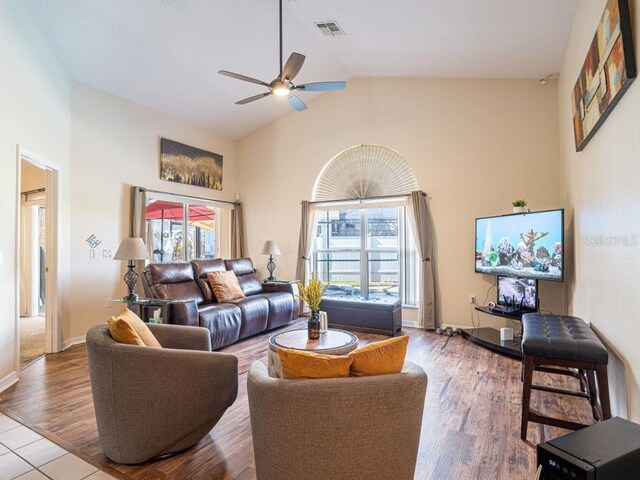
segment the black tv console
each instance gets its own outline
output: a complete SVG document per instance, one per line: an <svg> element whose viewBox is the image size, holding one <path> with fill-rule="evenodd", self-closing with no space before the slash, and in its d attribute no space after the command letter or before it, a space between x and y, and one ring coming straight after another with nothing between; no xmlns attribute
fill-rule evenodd
<svg viewBox="0 0 640 480"><path fill-rule="evenodd" d="M520 359L522 358L521 341L520 336L514 335L514 340L508 341L500 341L500 330L488 327L477 328L463 329L461 335L464 338L483 347L501 354ZM476 306L475 310L483 313L516 321L521 321L524 314L530 312L522 311L508 313L497 310L493 310L488 307L480 306Z"/></svg>

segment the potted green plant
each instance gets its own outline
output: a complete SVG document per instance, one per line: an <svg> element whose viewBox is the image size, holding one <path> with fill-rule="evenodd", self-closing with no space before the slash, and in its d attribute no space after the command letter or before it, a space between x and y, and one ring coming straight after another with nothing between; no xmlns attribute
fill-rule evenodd
<svg viewBox="0 0 640 480"><path fill-rule="evenodd" d="M513 213L523 213L525 212L525 208L527 205L527 203L525 199L517 199L512 202L513 208Z"/></svg>
<svg viewBox="0 0 640 480"><path fill-rule="evenodd" d="M319 316L320 304L328 286L323 284L315 272L309 281L306 285L302 284L299 285L299 289L300 293L296 296L308 305L311 311L311 316L308 322L308 338L314 340L320 338L320 320Z"/></svg>

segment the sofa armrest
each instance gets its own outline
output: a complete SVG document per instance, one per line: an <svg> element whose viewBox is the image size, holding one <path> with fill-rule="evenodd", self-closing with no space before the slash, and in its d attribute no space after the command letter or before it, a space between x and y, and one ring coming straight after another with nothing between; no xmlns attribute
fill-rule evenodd
<svg viewBox="0 0 640 480"><path fill-rule="evenodd" d="M163 348L190 350L211 351L211 338L210 333L206 328L196 327L190 327L181 325L159 324L148 323L148 326L151 331Z"/></svg>
<svg viewBox="0 0 640 480"><path fill-rule="evenodd" d="M198 308L195 301L187 301L183 302L177 301L169 305L169 324L198 327L200 326L199 321Z"/></svg>
<svg viewBox="0 0 640 480"><path fill-rule="evenodd" d="M284 292L291 293L293 296L294 303L293 320L297 319L299 317L301 310L301 302L296 295L300 294L299 293L299 281L292 281L288 282L275 282L273 283L267 282L263 284L263 289L264 293Z"/></svg>

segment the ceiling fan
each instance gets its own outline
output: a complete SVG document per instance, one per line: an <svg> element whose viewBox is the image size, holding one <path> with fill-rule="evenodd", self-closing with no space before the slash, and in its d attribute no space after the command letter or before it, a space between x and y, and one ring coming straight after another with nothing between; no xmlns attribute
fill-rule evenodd
<svg viewBox="0 0 640 480"><path fill-rule="evenodd" d="M287 97L289 105L297 111L302 111L307 108L306 104L292 92L317 91L333 91L344 90L347 82L339 81L319 82L296 85L292 82L302 67L306 57L300 53L292 52L283 68L283 45L282 22L282 0L279 0L279 27L280 53L279 57L280 67L279 74L274 80L269 83L250 77L229 71L221 70L217 73L233 78L244 81L261 85L267 87L269 91L234 102L239 105L247 104L271 95Z"/></svg>

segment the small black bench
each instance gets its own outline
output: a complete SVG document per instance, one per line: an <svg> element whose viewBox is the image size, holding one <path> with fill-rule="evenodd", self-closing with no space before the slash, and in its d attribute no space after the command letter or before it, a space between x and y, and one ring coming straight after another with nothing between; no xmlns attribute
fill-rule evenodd
<svg viewBox="0 0 640 480"><path fill-rule="evenodd" d="M607 375L608 353L605 347L588 325L580 318L570 316L530 313L522 316L523 332L522 340L523 362L523 381L521 438L526 441L528 422L530 421L572 430L577 430L588 425L561 419L545 416L530 409L531 390L535 390L581 397L590 400L594 417L598 421L611 419L611 410ZM533 384L533 371L574 376L580 381L580 392L565 390Z"/></svg>
<svg viewBox="0 0 640 480"><path fill-rule="evenodd" d="M383 334L393 336L402 328L402 315L401 302L395 297L376 299L366 299L352 296L336 297L329 296L322 299L320 309L327 313L329 326Z"/></svg>

